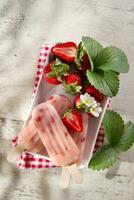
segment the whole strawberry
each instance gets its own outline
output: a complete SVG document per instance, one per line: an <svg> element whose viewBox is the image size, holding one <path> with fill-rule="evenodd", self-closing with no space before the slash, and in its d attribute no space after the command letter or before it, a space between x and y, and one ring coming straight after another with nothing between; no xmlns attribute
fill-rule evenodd
<svg viewBox="0 0 134 200"><path fill-rule="evenodd" d="M84 92L85 92L89 94L93 97L94 97L96 101L101 102L103 100L104 96L101 92L98 91L95 87L90 84L86 85L84 88Z"/></svg>
<svg viewBox="0 0 134 200"><path fill-rule="evenodd" d="M77 45L73 42L66 42L64 43L56 44L53 48L52 46L51 52L55 55L62 60L66 62L73 62L75 58L75 56Z"/></svg>
<svg viewBox="0 0 134 200"><path fill-rule="evenodd" d="M69 70L69 66L67 64L63 63L60 61L56 59L56 60L51 62L45 67L44 72L44 77L45 81L51 84L57 85L61 83L62 83L62 79L63 75L65 76L67 75Z"/></svg>
<svg viewBox="0 0 134 200"><path fill-rule="evenodd" d="M51 76L51 74L50 74L52 71L51 66L52 68L53 62L52 62L50 63L45 67L44 72L44 78L46 81L47 82L51 84L57 85L61 83L62 82L58 80L56 76Z"/></svg>
<svg viewBox="0 0 134 200"><path fill-rule="evenodd" d="M71 72L73 73L69 73L66 77L65 81L64 82L64 88L67 93L72 94L80 93L82 88L82 81L81 76L79 72Z"/></svg>
<svg viewBox="0 0 134 200"><path fill-rule="evenodd" d="M70 110L66 112L62 118L62 120L64 124L67 128L72 130L73 131L82 132L83 130L83 126L81 114L77 111L75 110Z"/></svg>

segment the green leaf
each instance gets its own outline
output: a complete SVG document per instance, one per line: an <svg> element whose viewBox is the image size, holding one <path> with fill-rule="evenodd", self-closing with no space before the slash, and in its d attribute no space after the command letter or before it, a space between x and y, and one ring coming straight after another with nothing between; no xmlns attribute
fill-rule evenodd
<svg viewBox="0 0 134 200"><path fill-rule="evenodd" d="M103 46L98 42L94 39L90 37L82 37L82 42L89 57L90 59L91 57L92 61L94 61L97 55L101 53L100 52L103 50Z"/></svg>
<svg viewBox="0 0 134 200"><path fill-rule="evenodd" d="M94 170L98 170L102 169L103 170L110 167L116 162L117 158L117 157L121 151L126 151L131 147L134 142L134 125L131 121L127 122L124 126L124 122L120 115L118 113L108 110L110 111L106 111L103 121L103 123L104 129L108 144L103 145L93 156L88 166L90 168Z"/></svg>
<svg viewBox="0 0 134 200"><path fill-rule="evenodd" d="M127 57L124 52L120 49L116 47L110 46L111 47L107 47L102 50L97 56L94 62L94 65L95 69L100 69L104 71L112 70L113 71L120 73L124 73L128 72L129 68L129 66L128 62Z"/></svg>
<svg viewBox="0 0 134 200"><path fill-rule="evenodd" d="M118 155L116 151L108 144L107 144L103 146L93 155L93 156L89 163L88 167L94 170L103 170L112 166L113 166L113 165L117 160L117 155Z"/></svg>
<svg viewBox="0 0 134 200"><path fill-rule="evenodd" d="M86 52L88 55L90 62L91 68L93 71L94 65L93 63L97 55L101 53L100 52L103 50L103 46L98 42L94 39L90 37L84 37L84 35L82 38L82 42Z"/></svg>
<svg viewBox="0 0 134 200"><path fill-rule="evenodd" d="M116 96L117 92L118 94L119 84L119 79L116 73L112 71L108 71L102 72L104 71L99 70L95 72L95 71L93 72L89 70L87 70L86 75L88 80L91 84L92 85L101 92L105 95L111 97Z"/></svg>
<svg viewBox="0 0 134 200"><path fill-rule="evenodd" d="M126 151L133 145L134 141L134 124L130 121L125 124L124 132L121 138L120 137L120 141L118 143L118 148L123 151Z"/></svg>
<svg viewBox="0 0 134 200"><path fill-rule="evenodd" d="M103 122L105 134L109 144L113 147L115 147L118 143L122 136L124 129L124 122L120 115L117 113L113 111L109 110L110 111L106 111L105 116L104 114Z"/></svg>

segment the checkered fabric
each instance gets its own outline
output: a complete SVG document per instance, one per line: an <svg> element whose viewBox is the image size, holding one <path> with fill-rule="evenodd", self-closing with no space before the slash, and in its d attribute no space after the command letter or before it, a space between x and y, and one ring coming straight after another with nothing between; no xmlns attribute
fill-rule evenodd
<svg viewBox="0 0 134 200"><path fill-rule="evenodd" d="M33 101L39 85L42 75L43 71L47 61L48 56L50 52L52 45L42 45L40 51L38 62L36 73L34 85L34 88L32 97L32 101Z"/></svg>

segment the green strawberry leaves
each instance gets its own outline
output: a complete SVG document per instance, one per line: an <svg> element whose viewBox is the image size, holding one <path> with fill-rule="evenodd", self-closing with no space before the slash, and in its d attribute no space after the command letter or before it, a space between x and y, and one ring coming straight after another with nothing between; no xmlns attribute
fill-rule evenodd
<svg viewBox="0 0 134 200"><path fill-rule="evenodd" d="M118 92L119 86L119 81L118 74L120 73L124 73L128 72L129 68L127 57L124 52L120 49L112 46L104 48L103 47L100 43L90 37L82 37L82 42L83 48L86 52L88 55L90 61L91 67L91 71L87 70L87 71L86 75L89 82L90 83L105 95L111 97L115 96Z"/></svg>
<svg viewBox="0 0 134 200"><path fill-rule="evenodd" d="M111 97L116 95L118 93L119 87L119 79L116 73L112 71L100 71L102 70L91 72L93 71L87 70L86 75L88 80L91 84L92 85L102 93L107 96Z"/></svg>
<svg viewBox="0 0 134 200"><path fill-rule="evenodd" d="M98 42L94 39L89 37L82 37L82 42L85 49L88 55L90 62L92 70L94 66L94 64L93 64L95 59L97 55L99 55L102 50L103 50L103 46Z"/></svg>
<svg viewBox="0 0 134 200"><path fill-rule="evenodd" d="M75 82L71 84L66 84L65 82L63 83L65 92L69 94L74 94L81 93L82 86L78 85L77 82Z"/></svg>
<svg viewBox="0 0 134 200"><path fill-rule="evenodd" d="M124 73L128 72L129 68L128 62L127 58L125 54L121 49L112 46L104 48L96 58L94 62L95 67L96 69L100 69L104 71L108 71L110 70L120 73Z"/></svg>
<svg viewBox="0 0 134 200"><path fill-rule="evenodd" d="M52 65L51 69L52 71L48 73L48 77L50 78L55 77L60 81L62 81L62 75L66 76L69 72L70 67L68 67L70 66L66 64L59 61L60 60L55 60L57 61Z"/></svg>
<svg viewBox="0 0 134 200"><path fill-rule="evenodd" d="M131 121L130 121L126 123L124 129L124 133L120 139L117 145L118 148L122 151L126 151L133 145L134 141L134 126Z"/></svg>
<svg viewBox="0 0 134 200"><path fill-rule="evenodd" d="M113 165L117 160L117 154L112 147L108 144L105 145L96 152L93 156L89 164L89 168L90 168L94 170L98 170L102 169L103 170L112 166L113 166Z"/></svg>
<svg viewBox="0 0 134 200"><path fill-rule="evenodd" d="M110 111L106 111L103 121L103 123L107 144L103 145L93 156L89 163L88 167L94 170L103 170L112 166L117 160L119 153L123 151L127 151L132 145L134 142L134 125L131 121L127 122L124 126L124 122L121 116L117 113L113 111L109 110Z"/></svg>
<svg viewBox="0 0 134 200"><path fill-rule="evenodd" d="M131 147L134 142L134 124L130 121L125 124L121 116L117 113L113 111L110 110L106 112L103 120L103 124L105 133L105 135L109 144L116 150L121 151L126 151Z"/></svg>
<svg viewBox="0 0 134 200"><path fill-rule="evenodd" d="M124 122L119 114L115 112L111 111L107 111L104 116L103 123L105 134L109 143L109 145L110 143L112 147L116 146L120 139L123 133L124 129Z"/></svg>

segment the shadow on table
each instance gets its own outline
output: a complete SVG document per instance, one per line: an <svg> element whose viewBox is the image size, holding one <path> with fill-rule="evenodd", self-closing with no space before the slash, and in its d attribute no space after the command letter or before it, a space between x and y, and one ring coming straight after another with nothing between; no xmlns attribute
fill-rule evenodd
<svg viewBox="0 0 134 200"><path fill-rule="evenodd" d="M8 200L12 199L12 194L15 190L18 184L20 178L20 174L18 170L18 169L11 164L6 160L7 154L7 152L4 152L3 149L7 147L8 147L8 141L4 140L5 139L0 139L1 140L0 143L0 176L5 176L6 179L10 178L7 185L5 186L7 187L3 187L2 195L0 196L0 200Z"/></svg>
<svg viewBox="0 0 134 200"><path fill-rule="evenodd" d="M19 81L17 84L18 84L18 86L16 85L17 90L14 89L12 93L10 92L9 91L8 98L3 100L3 103L1 100L0 109L2 114L2 110L4 110L5 109L8 114L9 117L13 115L12 114L11 112L12 112L16 113L16 109L17 111L19 107L24 104L25 100L24 95L25 93L25 97L29 95L30 99L31 97L31 93L32 83L31 85L31 86L29 86L25 85L31 81L32 82L33 82L33 77L29 78L28 77L24 79ZM10 86L6 86L8 87L4 89L6 89L10 90ZM13 107L13 112L11 109L11 104ZM29 104L30 106L30 102L29 100ZM14 88L16 87L14 86L13 86Z"/></svg>
<svg viewBox="0 0 134 200"><path fill-rule="evenodd" d="M55 193L55 200L56 199L60 199L69 200L70 198L71 193L70 192L69 188L65 189L61 189L59 185L60 177L60 175L61 171L62 170L54 168L56 169L47 169L41 172L43 175L41 176L40 185L41 191L40 189L41 193L41 199L44 200L49 200L53 198L54 194L51 193ZM57 181L57 182L55 181L56 179ZM54 179L54 183L53 181Z"/></svg>
<svg viewBox="0 0 134 200"><path fill-rule="evenodd" d="M114 166L110 169L108 171L105 176L107 179L112 179L116 176L120 176L120 174L118 174L118 170L120 166L121 163L124 162L134 163L134 155L133 157L134 153L134 147L133 147L127 152L122 153L119 157L119 159L115 165L116 166Z"/></svg>
<svg viewBox="0 0 134 200"><path fill-rule="evenodd" d="M41 176L40 184L41 192L41 196L42 200L46 200L45 199L49 200L50 199L51 189L50 189L47 181L48 175L47 174L47 170L42 171L40 172L44 175Z"/></svg>

